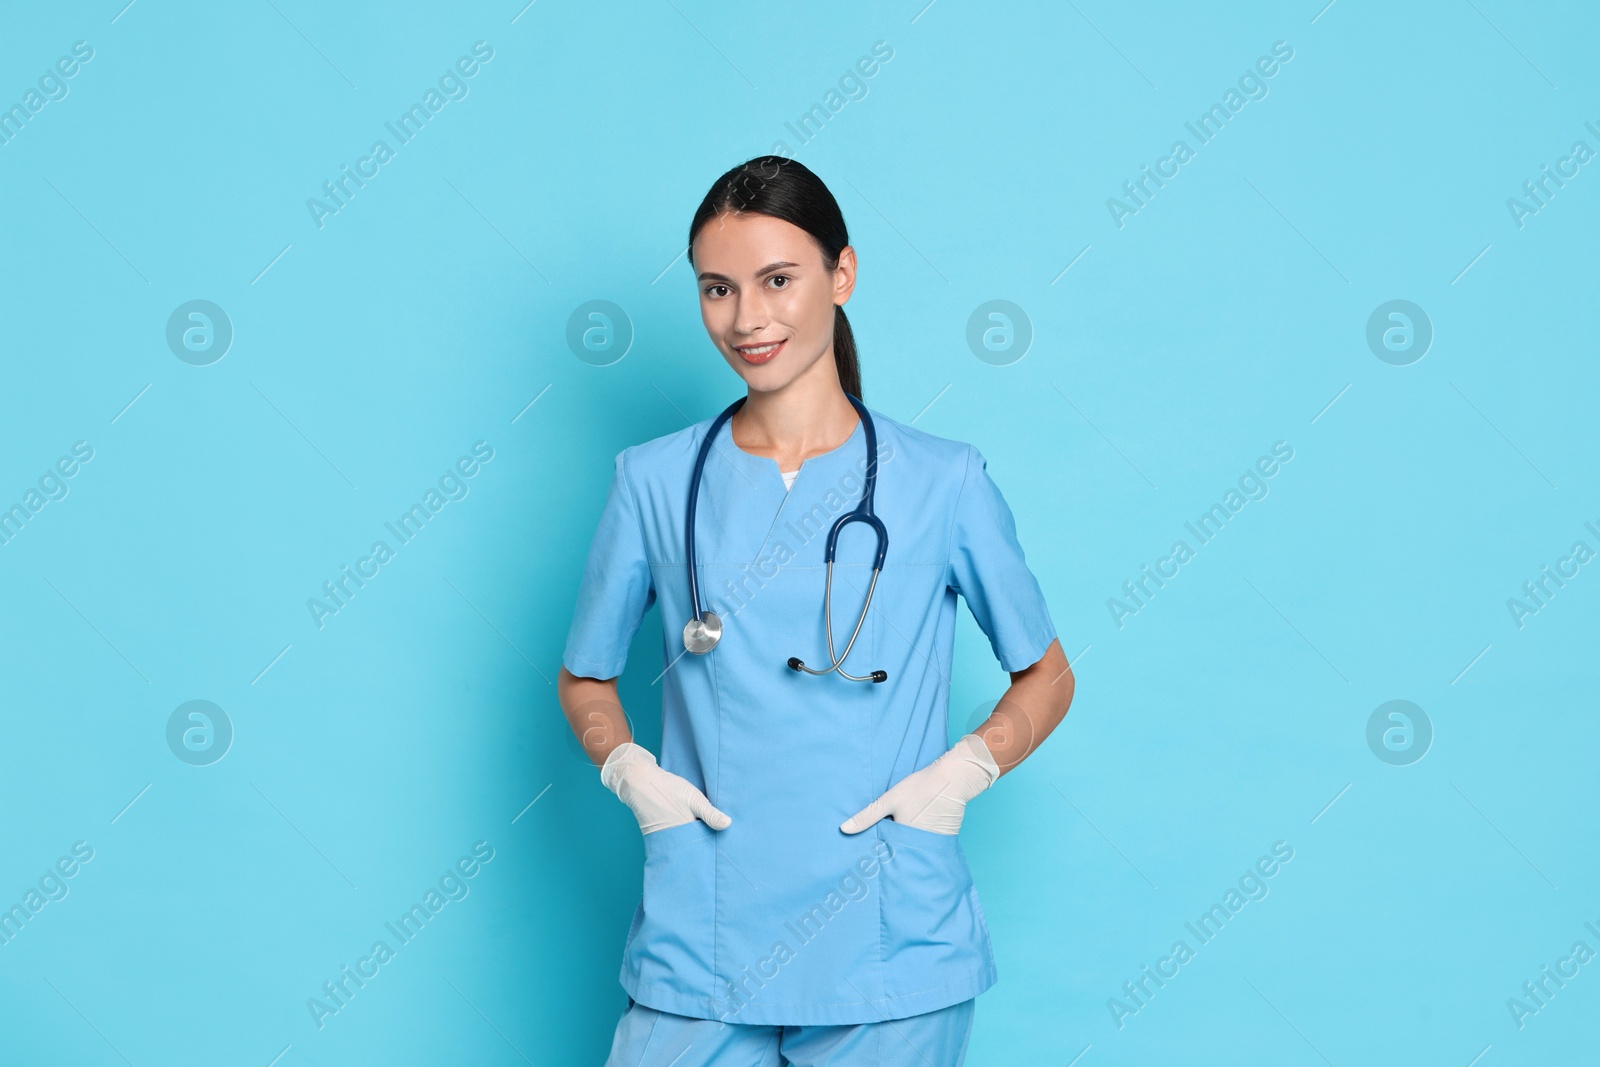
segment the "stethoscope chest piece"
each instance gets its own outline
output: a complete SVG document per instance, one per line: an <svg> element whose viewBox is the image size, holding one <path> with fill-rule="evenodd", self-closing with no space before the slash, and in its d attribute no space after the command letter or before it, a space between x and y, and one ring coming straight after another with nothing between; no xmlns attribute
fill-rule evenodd
<svg viewBox="0 0 1600 1067"><path fill-rule="evenodd" d="M700 655L706 654L716 646L722 634L722 625L720 619L713 611L702 611L700 619L691 618L686 624L683 631L683 641L687 651Z"/></svg>

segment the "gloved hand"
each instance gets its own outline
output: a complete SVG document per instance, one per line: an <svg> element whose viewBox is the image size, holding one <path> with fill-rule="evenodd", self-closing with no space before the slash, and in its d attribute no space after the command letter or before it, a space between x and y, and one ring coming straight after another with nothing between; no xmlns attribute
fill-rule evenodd
<svg viewBox="0 0 1600 1067"><path fill-rule="evenodd" d="M884 817L892 817L896 822L942 834L958 834L966 803L993 783L999 775L999 769L982 737L969 733L929 765L903 778L865 808L845 821L839 828L848 835L863 831Z"/></svg>
<svg viewBox="0 0 1600 1067"><path fill-rule="evenodd" d="M627 742L614 748L600 769L601 782L632 809L644 834L688 823L698 818L720 831L731 824L731 818L713 806L702 792L687 780L660 767L652 753L633 742Z"/></svg>

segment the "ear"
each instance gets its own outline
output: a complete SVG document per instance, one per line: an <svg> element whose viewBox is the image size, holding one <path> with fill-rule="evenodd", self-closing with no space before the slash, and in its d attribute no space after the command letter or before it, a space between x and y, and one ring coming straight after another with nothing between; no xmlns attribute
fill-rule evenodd
<svg viewBox="0 0 1600 1067"><path fill-rule="evenodd" d="M836 269L833 275L834 287L834 304L842 306L851 298L856 280L857 262L854 247L847 245L840 252Z"/></svg>

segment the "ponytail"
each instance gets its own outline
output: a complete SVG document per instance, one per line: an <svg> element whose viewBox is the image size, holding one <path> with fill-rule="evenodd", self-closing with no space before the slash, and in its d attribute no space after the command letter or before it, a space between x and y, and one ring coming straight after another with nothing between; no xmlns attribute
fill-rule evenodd
<svg viewBox="0 0 1600 1067"><path fill-rule="evenodd" d="M844 392L861 400L860 368L852 330L842 306L836 306L833 339L834 356L840 382Z"/></svg>

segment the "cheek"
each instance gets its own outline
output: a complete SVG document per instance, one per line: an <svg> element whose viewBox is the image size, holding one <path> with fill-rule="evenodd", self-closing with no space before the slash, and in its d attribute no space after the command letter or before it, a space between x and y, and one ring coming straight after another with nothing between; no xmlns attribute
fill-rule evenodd
<svg viewBox="0 0 1600 1067"><path fill-rule="evenodd" d="M701 298L700 303L700 310L702 321L707 330L715 334L726 327L727 310L725 304L720 304Z"/></svg>
<svg viewBox="0 0 1600 1067"><path fill-rule="evenodd" d="M773 314L794 328L797 334L816 340L822 340L831 336L833 317L833 305L831 301L831 290L819 290L806 292L797 289L783 294L783 299L774 302Z"/></svg>

